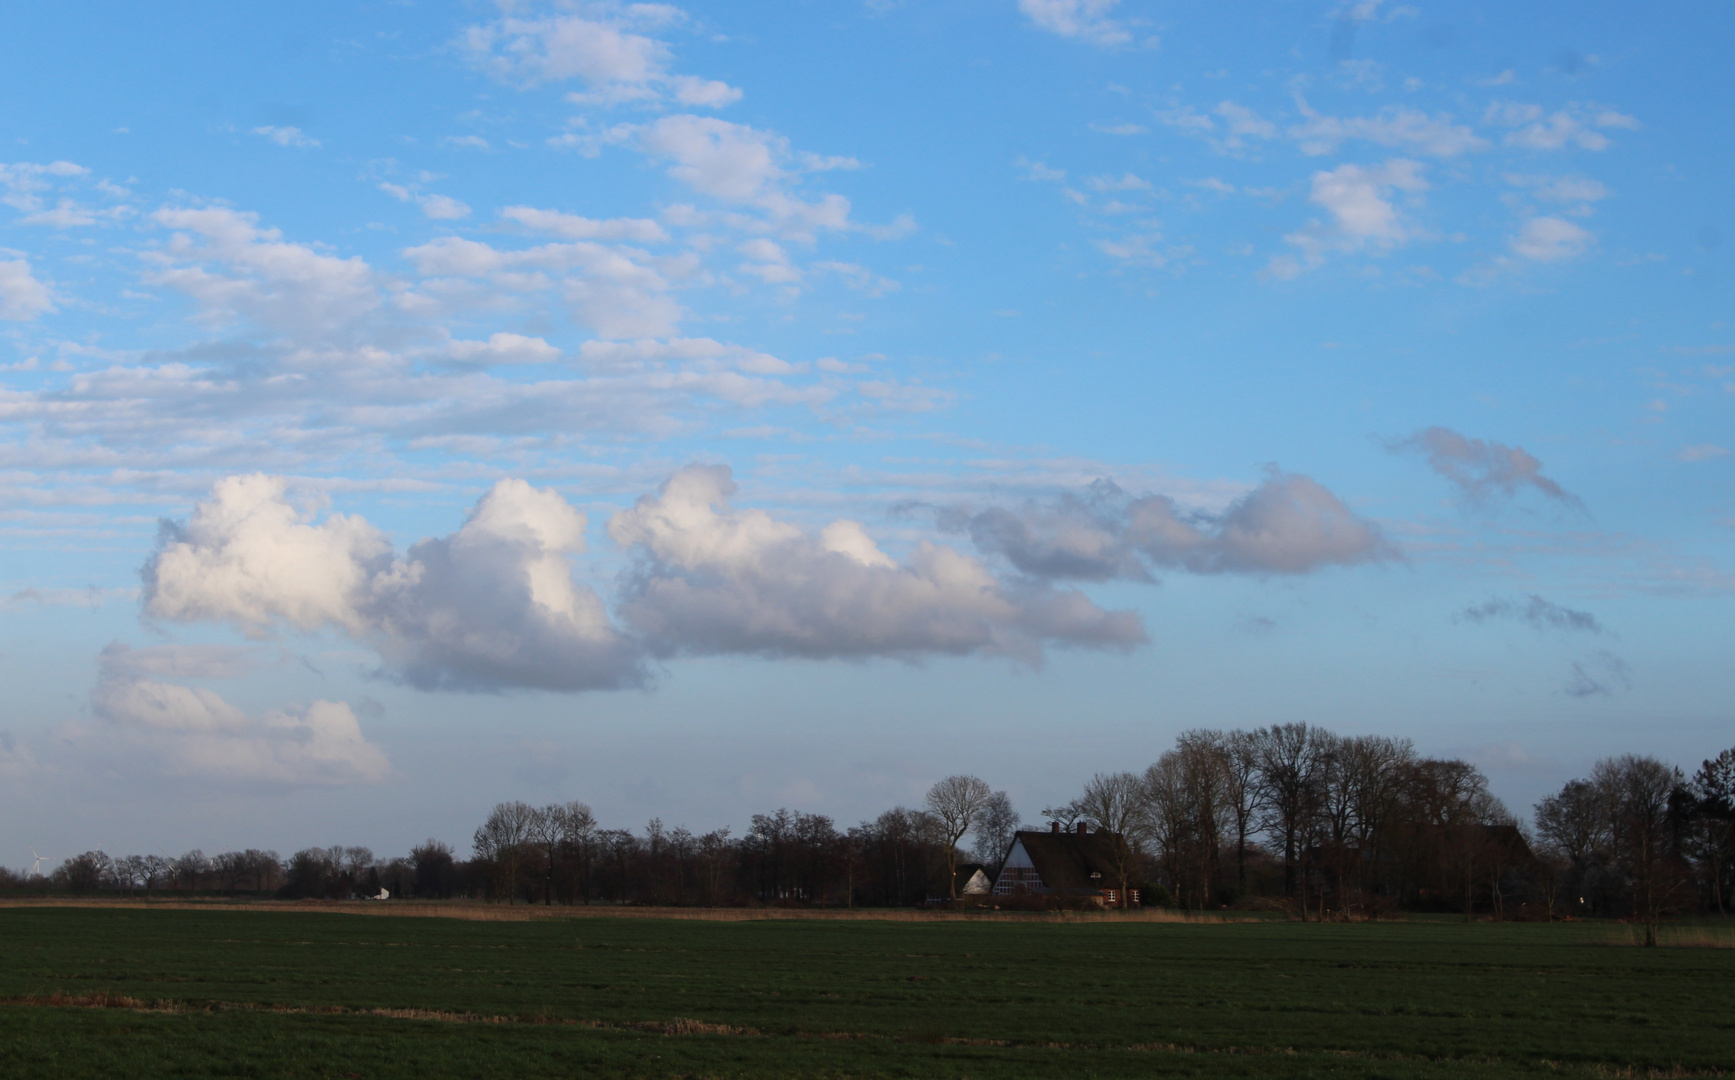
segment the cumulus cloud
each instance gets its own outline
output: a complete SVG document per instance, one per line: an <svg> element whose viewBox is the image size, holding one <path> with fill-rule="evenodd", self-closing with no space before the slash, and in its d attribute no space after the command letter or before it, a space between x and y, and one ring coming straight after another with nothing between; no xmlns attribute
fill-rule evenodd
<svg viewBox="0 0 1735 1080"><path fill-rule="evenodd" d="M316 523L287 501L282 478L255 475L223 479L186 524L166 524L157 551L145 568L145 606L151 616L173 621L224 620L258 636L283 623L303 631L334 627L377 648L388 672L419 687L482 690L521 687L573 690L639 685L644 678L635 647L615 631L599 596L572 580L569 556L583 550L585 518L556 494L517 480L501 480L481 499L457 534L417 542L401 558L378 530L360 518L334 514Z"/></svg>
<svg viewBox="0 0 1735 1080"><path fill-rule="evenodd" d="M1308 477L1272 469L1261 484L1237 499L1222 513L1184 510L1165 494L1132 498L1109 480L1097 480L1083 496L1066 496L1046 502L1029 501L1016 510L998 507L973 512L955 508L943 509L938 518L941 527L968 534L981 552L1003 558L1022 574L1050 580L1151 580L1151 567L1199 573L1302 574L1334 565L1351 565L1393 558L1396 554L1375 524L1356 515L1330 491Z"/></svg>
<svg viewBox="0 0 1735 1080"><path fill-rule="evenodd" d="M357 718L346 703L318 700L306 706L249 715L211 690L158 681L148 676L159 673L187 677L223 677L235 673L225 661L165 647L134 651L117 642L104 651L91 701L96 716L112 725L129 749L156 757L165 772L226 782L300 787L382 782L390 772L384 751L364 738Z"/></svg>
<svg viewBox="0 0 1735 1080"><path fill-rule="evenodd" d="M587 89L568 98L580 104L662 103L672 101L685 106L722 107L741 99L742 91L719 81L671 73L668 69L673 54L667 43L645 32L683 21L684 14L669 5L637 4L611 9L598 9L582 14L558 14L529 18L515 15L467 29L462 43L476 62L498 79L522 86L578 79Z"/></svg>
<svg viewBox="0 0 1735 1080"><path fill-rule="evenodd" d="M1266 272L1283 279L1294 277L1303 270L1323 264L1327 251L1386 251L1411 239L1416 231L1394 203L1395 194L1401 192L1415 196L1428 188L1421 163L1405 159L1394 159L1380 166L1343 165L1333 170L1314 173L1309 200L1332 215L1329 222L1316 222L1284 238L1303 252L1300 259L1285 255L1271 259Z"/></svg>
<svg viewBox="0 0 1735 1080"><path fill-rule="evenodd" d="M1434 426L1403 439L1388 441L1388 449L1394 452L1424 453L1431 468L1456 485L1467 501L1481 503L1494 494L1515 496L1523 489L1534 490L1551 499L1577 507L1583 504L1555 481L1543 475L1541 461L1521 448L1489 440L1473 439L1445 427Z"/></svg>
<svg viewBox="0 0 1735 1080"><path fill-rule="evenodd" d="M393 550L388 539L362 518L336 514L317 524L285 498L285 479L255 474L221 479L185 524L164 521L157 550L144 569L145 608L154 617L175 621L220 620L234 623L253 636L262 636L279 620L304 631L334 625L353 634L366 633L370 621L362 611L373 578L390 570Z"/></svg>
<svg viewBox="0 0 1735 1080"><path fill-rule="evenodd" d="M624 584L620 611L660 655L739 653L817 658L916 657L934 654L1006 654L1036 664L1047 645L1130 648L1147 640L1136 613L1104 611L1078 592L996 578L981 562L947 547L922 542L902 565L883 552L857 521L837 520L815 537L758 509L736 510L728 503L736 488L728 467L691 465L673 475L657 494L644 497L609 520L610 537L636 553L640 562Z"/></svg>
<svg viewBox="0 0 1735 1080"><path fill-rule="evenodd" d="M56 310L49 288L35 277L27 260L23 258L0 258L0 320L27 321ZM0 250L0 255L8 254Z"/></svg>
<svg viewBox="0 0 1735 1080"><path fill-rule="evenodd" d="M616 631L597 592L573 582L570 556L584 551L586 519L555 492L535 488L521 479L500 480L480 501L457 534L420 541L373 583L369 612L373 625L371 636L390 668L418 687L472 690L516 686L561 690L610 689L643 684L638 648Z"/></svg>
<svg viewBox="0 0 1735 1080"><path fill-rule="evenodd" d="M1105 47L1124 45L1132 41L1132 35L1122 23L1109 16L1120 0L1019 0L1019 10L1036 26L1051 33Z"/></svg>
<svg viewBox="0 0 1735 1080"><path fill-rule="evenodd" d="M1458 617L1477 623L1498 620L1521 621L1535 628L1601 634L1606 631L1593 614L1560 606L1536 594L1530 594L1522 600L1497 597L1463 610Z"/></svg>

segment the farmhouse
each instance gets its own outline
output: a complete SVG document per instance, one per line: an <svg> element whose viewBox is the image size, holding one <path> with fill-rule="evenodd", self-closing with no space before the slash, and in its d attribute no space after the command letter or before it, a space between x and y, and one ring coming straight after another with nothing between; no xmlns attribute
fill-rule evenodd
<svg viewBox="0 0 1735 1080"><path fill-rule="evenodd" d="M1105 831L1089 832L1086 823L1079 823L1073 832L1063 832L1057 821L1049 831L1017 831L992 890L996 897L1012 897L1020 894L1090 899L1106 907L1135 906L1141 901L1135 888L1124 899L1120 894L1120 856L1124 851L1124 839L1118 834Z"/></svg>

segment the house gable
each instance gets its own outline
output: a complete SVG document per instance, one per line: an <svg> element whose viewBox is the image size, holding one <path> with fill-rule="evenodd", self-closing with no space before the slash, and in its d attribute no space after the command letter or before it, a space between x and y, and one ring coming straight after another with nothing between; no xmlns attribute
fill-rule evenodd
<svg viewBox="0 0 1735 1080"><path fill-rule="evenodd" d="M1094 897L1112 904L1119 900L1115 889L1111 888L1118 835L1099 831L1095 833L1020 831L1015 836L993 890L995 896L1026 894Z"/></svg>

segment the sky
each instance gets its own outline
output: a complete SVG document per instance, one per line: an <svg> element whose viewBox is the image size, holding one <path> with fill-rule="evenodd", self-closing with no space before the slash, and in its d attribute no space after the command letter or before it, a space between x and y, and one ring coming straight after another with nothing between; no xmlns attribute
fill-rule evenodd
<svg viewBox="0 0 1735 1080"><path fill-rule="evenodd" d="M1110 0L624 4L571 1L126 4L71 1L12 12L0 57L0 866L78 853L360 844L391 854L431 836L461 847L494 802L585 800L610 827L734 828L783 805L853 824L965 772L1006 790L1028 821L1102 771L1143 770L1186 729L1296 722L1411 739L1420 753L1468 758L1518 812L1604 756L1638 751L1690 768L1735 742L1735 406L1730 19L1725 6L1289 0L1212 5Z"/></svg>

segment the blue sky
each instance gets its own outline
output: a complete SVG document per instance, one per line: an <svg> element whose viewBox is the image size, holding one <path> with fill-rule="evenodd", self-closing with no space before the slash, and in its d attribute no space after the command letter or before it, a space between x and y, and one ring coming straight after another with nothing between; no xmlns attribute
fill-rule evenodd
<svg viewBox="0 0 1735 1080"><path fill-rule="evenodd" d="M1100 770L1144 767L1184 728L1305 720L1475 760L1517 809L1610 752L1647 751L1689 766L1731 742L1729 632L1735 599L1735 328L1731 328L1727 12L1705 3L1634 14L1624 6L1290 2L1208 7L1104 0L839 3L766 6L471 3L36 5L0 43L0 565L0 814L16 852L351 843L393 852L430 834L461 842L495 800L585 799L611 824L735 825L782 804L856 821L966 771L1007 789L1028 819Z"/></svg>

